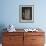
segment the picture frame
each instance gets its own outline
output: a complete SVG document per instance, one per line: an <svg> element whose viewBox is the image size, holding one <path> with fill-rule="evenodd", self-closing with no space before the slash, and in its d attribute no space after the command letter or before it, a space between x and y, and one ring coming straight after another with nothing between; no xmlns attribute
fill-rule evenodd
<svg viewBox="0 0 46 46"><path fill-rule="evenodd" d="M30 22L34 22L34 5L19 5L19 21L22 22L26 23Z"/></svg>

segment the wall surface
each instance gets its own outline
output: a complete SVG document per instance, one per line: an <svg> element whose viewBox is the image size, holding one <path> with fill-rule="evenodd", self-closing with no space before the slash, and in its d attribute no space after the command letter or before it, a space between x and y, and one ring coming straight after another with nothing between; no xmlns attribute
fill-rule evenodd
<svg viewBox="0 0 46 46"><path fill-rule="evenodd" d="M10 24L12 24L17 28L28 28L31 27L29 28L34 27L40 27L38 26L45 28L46 28L46 20L45 22L46 18L46 7L45 3L46 5L46 0L0 0L0 6L1 4L0 8L1 6L0 10L1 14L0 15L0 26L6 26ZM34 22L32 23L20 23L19 20L19 5L34 5Z"/></svg>

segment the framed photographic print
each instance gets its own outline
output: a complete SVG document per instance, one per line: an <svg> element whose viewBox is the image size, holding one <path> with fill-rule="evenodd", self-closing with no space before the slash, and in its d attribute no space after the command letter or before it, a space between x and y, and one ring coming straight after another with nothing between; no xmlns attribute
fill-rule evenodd
<svg viewBox="0 0 46 46"><path fill-rule="evenodd" d="M19 8L19 16L20 14L19 19L20 22L25 22L23 23L28 22L34 22L34 5L20 5Z"/></svg>

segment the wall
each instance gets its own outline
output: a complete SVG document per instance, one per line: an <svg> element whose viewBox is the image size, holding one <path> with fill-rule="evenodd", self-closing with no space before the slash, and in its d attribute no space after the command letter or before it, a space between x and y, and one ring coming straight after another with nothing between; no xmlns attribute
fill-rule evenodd
<svg viewBox="0 0 46 46"><path fill-rule="evenodd" d="M46 0L0 0L0 32L2 28L3 26L3 28L9 26L7 25L12 24L16 27L14 28L21 28L19 29L24 28L34 28L38 27L42 28L46 33L46 7L45 3L46 5ZM20 23L19 20L19 5L32 5L33 3L34 7L34 23Z"/></svg>
<svg viewBox="0 0 46 46"><path fill-rule="evenodd" d="M6 26L10 24L12 24L17 28L27 28L31 27L29 28L34 27L39 27L39 25L42 27L46 28L46 21L45 23L46 17L46 5L45 7L46 1L41 0L43 1L39 0L0 0L1 4L1 9L0 13L1 11L0 18L0 26L1 24ZM34 7L34 23L20 23L19 20L19 5L32 5L33 3Z"/></svg>

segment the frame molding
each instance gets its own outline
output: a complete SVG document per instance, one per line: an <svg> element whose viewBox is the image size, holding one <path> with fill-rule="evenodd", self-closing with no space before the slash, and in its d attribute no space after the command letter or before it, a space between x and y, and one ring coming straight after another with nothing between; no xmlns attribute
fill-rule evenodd
<svg viewBox="0 0 46 46"><path fill-rule="evenodd" d="M23 22L21 23L25 22L23 23L29 23L34 22L34 5L19 5L19 22ZM32 13L31 17L32 15L32 19L31 19L27 20L29 19L25 20L27 19L23 20L22 17L22 12L23 14L22 10L24 10L22 8L32 9L31 15Z"/></svg>

